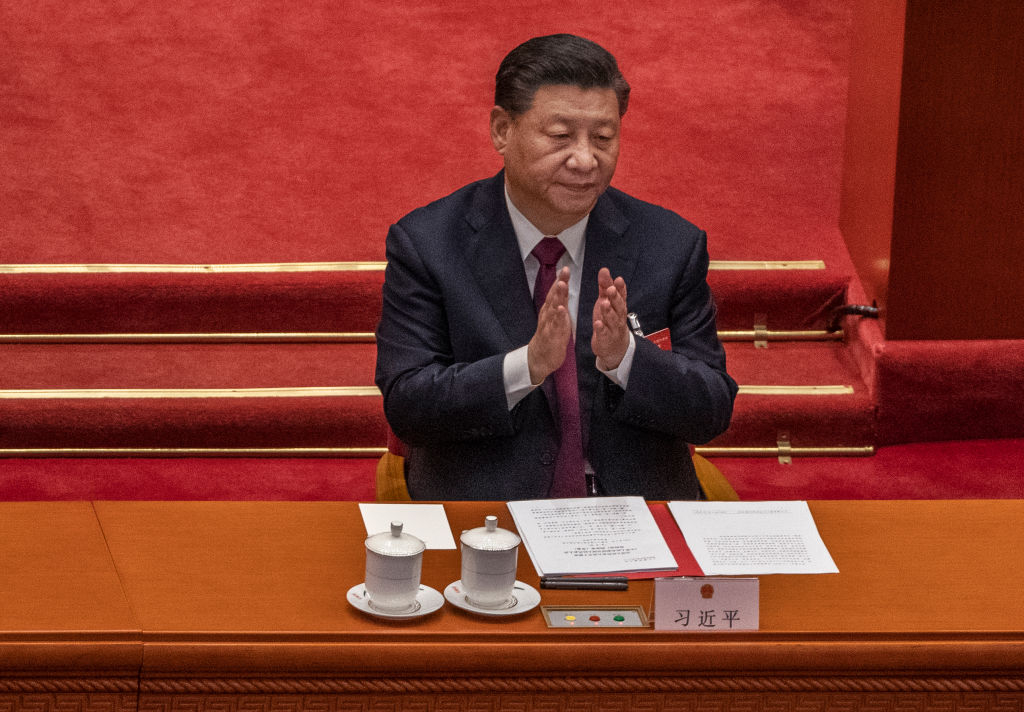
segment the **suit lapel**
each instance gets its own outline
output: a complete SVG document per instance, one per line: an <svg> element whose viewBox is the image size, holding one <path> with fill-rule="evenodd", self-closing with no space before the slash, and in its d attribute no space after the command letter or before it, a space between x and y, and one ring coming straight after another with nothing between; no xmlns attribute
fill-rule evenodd
<svg viewBox="0 0 1024 712"><path fill-rule="evenodd" d="M624 240L623 236L628 226L628 221L606 195L599 200L591 214L586 233L586 244L577 319L577 341L586 344L586 352L591 354L589 344L592 334L592 311L598 295L597 275L601 267L608 267L613 277L623 276L628 285L631 281L637 260L639 245L636 241Z"/></svg>
<svg viewBox="0 0 1024 712"><path fill-rule="evenodd" d="M594 392L604 377L594 367L594 355L590 344L593 333L592 318L593 307L598 297L597 275L601 267L608 267L613 278L622 276L628 286L632 281L640 247L638 241L624 238L629 222L606 193L598 201L591 213L586 232L586 243L576 330L576 347L577 369L580 388L580 407L584 446L589 443L589 427L594 399Z"/></svg>
<svg viewBox="0 0 1024 712"><path fill-rule="evenodd" d="M481 186L466 217L474 232L466 245L468 263L473 276L496 318L508 336L513 349L530 341L536 326L536 316L515 234L504 201L503 172Z"/></svg>

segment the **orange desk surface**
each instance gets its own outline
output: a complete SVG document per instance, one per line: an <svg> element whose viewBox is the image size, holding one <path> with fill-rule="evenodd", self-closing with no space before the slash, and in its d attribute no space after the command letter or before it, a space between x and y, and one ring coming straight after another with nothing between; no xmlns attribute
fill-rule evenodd
<svg viewBox="0 0 1024 712"><path fill-rule="evenodd" d="M290 710L408 709L439 710L799 708L1024 708L1024 570L1024 501L810 502L819 529L841 572L835 575L761 577L761 631L749 633L667 633L650 630L548 630L539 610L505 620L476 617L449 606L415 622L382 622L356 611L344 600L347 589L363 580L365 533L356 503L168 502L115 502L0 505L0 652L22 647L21 658L0 658L0 704L35 678L105 680L136 664L139 707L150 711L286 707ZM638 580L625 592L542 591L542 604L641 605L649 611L654 583ZM480 525L487 514L497 514L502 527L514 528L503 503L446 503L453 532ZM458 551L428 550L424 557L423 582L439 590L460 576ZM525 552L521 552L519 579L536 587L539 581ZM75 656L72 650L84 640L100 652ZM42 639L47 643L33 658L23 650Z"/></svg>

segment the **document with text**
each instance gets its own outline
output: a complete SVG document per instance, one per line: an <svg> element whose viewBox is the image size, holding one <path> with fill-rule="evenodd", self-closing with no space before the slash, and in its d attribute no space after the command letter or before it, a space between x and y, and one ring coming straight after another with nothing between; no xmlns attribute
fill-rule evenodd
<svg viewBox="0 0 1024 712"><path fill-rule="evenodd" d="M507 505L536 570L539 575L612 573L635 571L655 571L676 569L677 564L644 499L639 497L589 497L584 498L514 501Z"/></svg>
<svg viewBox="0 0 1024 712"><path fill-rule="evenodd" d="M691 551L705 575L813 574L839 572L821 537L807 503L802 501L722 502L676 502L668 505Z"/></svg>

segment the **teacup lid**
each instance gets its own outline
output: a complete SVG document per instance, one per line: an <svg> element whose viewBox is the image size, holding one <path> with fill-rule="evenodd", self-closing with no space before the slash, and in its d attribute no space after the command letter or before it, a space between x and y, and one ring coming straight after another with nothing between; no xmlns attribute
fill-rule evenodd
<svg viewBox="0 0 1024 712"><path fill-rule="evenodd" d="M520 544L520 537L513 532L497 527L497 517L492 515L485 518L485 526L465 531L461 534L460 541L464 544L474 549L486 551L504 551L513 549Z"/></svg>
<svg viewBox="0 0 1024 712"><path fill-rule="evenodd" d="M391 521L390 532L382 532L368 537L365 541L366 548L378 554L389 556L411 556L421 553L426 548L424 542L416 536L402 532L403 523L399 521Z"/></svg>

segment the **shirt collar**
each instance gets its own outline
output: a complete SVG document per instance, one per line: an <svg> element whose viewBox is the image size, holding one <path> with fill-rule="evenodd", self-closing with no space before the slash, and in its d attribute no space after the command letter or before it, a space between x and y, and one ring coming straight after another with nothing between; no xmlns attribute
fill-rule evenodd
<svg viewBox="0 0 1024 712"><path fill-rule="evenodd" d="M505 186L505 199L516 236L521 256L524 261L540 241L547 236L535 227L518 209L513 203ZM561 240L574 264L579 264L579 259L589 218L589 214L556 236Z"/></svg>

